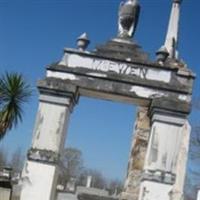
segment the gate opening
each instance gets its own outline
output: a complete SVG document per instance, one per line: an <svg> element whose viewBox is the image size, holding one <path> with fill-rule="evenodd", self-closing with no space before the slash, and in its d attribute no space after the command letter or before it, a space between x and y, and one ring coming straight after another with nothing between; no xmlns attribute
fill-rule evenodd
<svg viewBox="0 0 200 200"><path fill-rule="evenodd" d="M73 147L78 149L82 152L84 164L84 167L96 170L100 172L105 178L112 179L119 179L124 181L126 174L127 170L127 166L130 149L135 118L135 108L133 105L118 103L110 101L81 97L78 104L75 108L71 116L69 128L65 147Z"/></svg>

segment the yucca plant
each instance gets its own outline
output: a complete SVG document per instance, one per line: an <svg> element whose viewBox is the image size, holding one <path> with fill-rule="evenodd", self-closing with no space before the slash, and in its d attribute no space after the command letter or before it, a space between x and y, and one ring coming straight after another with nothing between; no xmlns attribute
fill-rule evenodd
<svg viewBox="0 0 200 200"><path fill-rule="evenodd" d="M18 122L22 121L22 116L23 112L22 107L24 103L28 101L28 100L31 95L31 91L30 87L26 82L21 74L15 73L6 73L0 77L0 141L10 129L18 124Z"/></svg>

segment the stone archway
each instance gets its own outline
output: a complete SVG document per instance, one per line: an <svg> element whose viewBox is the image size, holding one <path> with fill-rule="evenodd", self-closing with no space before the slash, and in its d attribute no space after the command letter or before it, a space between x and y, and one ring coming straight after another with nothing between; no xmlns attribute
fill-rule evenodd
<svg viewBox="0 0 200 200"><path fill-rule="evenodd" d="M59 154L64 145L69 117L80 96L92 97L127 103L135 104L139 106L138 115L135 125L135 134L131 148L127 177L121 199L131 199L135 200L156 199L168 200L173 199L181 199L183 188L190 129L187 119L189 113L194 75L174 54L167 53L167 50L163 48L158 52L158 57L157 61L152 62L136 43L131 38L136 28L139 4L134 0L128 0L125 4L120 7L119 24L119 36L104 44L99 46L93 51L89 52L84 50L89 42L85 34L78 39L78 45L79 49L65 49L62 60L47 67L46 78L38 82L38 88L40 93L39 100L40 101L37 116L32 146L28 152L26 165L24 166L23 177L24 183L22 191L21 200L54 200L58 171ZM179 6L181 1L174 1L175 6L173 10ZM132 17L132 21L128 20L127 13ZM176 50L174 45L173 53Z"/></svg>

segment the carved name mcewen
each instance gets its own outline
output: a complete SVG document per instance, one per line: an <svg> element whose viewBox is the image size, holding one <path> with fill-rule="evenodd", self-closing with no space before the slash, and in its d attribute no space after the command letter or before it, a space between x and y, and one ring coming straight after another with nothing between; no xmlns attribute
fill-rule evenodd
<svg viewBox="0 0 200 200"><path fill-rule="evenodd" d="M69 67L77 68L77 67L90 69L103 72L113 72L119 74L129 75L138 77L143 79L159 81L166 82L166 83L170 81L171 75L170 71L160 70L154 69L147 66L145 66L120 62L116 61L91 57L88 54L88 57L74 54L68 54L64 56L62 63Z"/></svg>

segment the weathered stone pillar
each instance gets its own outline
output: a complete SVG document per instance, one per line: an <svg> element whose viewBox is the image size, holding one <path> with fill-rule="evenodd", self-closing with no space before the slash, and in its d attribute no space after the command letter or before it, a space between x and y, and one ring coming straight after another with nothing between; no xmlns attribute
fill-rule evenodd
<svg viewBox="0 0 200 200"><path fill-rule="evenodd" d="M56 184L57 186L58 169L59 155L64 146L66 131L69 117L74 105L77 101L77 94L75 86L71 86L67 84L62 84L62 81L50 80L39 81L38 87L40 92L39 102L39 106L35 125L34 134L32 145L31 149L28 151L26 164L25 165L22 176L22 187L21 200L55 200Z"/></svg>
<svg viewBox="0 0 200 200"><path fill-rule="evenodd" d="M131 146L131 151L130 151L128 167L127 172L127 176L125 181L124 190L122 193L121 198L122 199L138 200L140 185L141 176L143 171L144 163L147 147L149 135L150 128L149 117L147 116L148 112L148 108L144 107L138 107L138 110L135 123L133 134L133 138Z"/></svg>
<svg viewBox="0 0 200 200"><path fill-rule="evenodd" d="M189 145L190 137L191 127L188 121L186 120L185 124L182 126L181 130L182 136L182 140L180 145L180 149L178 153L177 159L176 172L176 180L174 186L173 185L172 198L170 199L175 200L179 199L182 200L183 198L183 193L185 178L187 163L188 153L189 149Z"/></svg>
<svg viewBox="0 0 200 200"><path fill-rule="evenodd" d="M152 105L150 110L151 124L151 128L150 137L148 145L144 168L144 172L142 177L141 184L139 200L177 200L181 200L182 196L184 182L186 162L187 158L187 152L189 144L189 133L190 129L186 118L189 111L186 104L182 106L180 102L175 103L158 101L155 100Z"/></svg>

